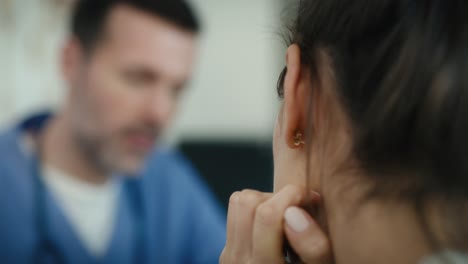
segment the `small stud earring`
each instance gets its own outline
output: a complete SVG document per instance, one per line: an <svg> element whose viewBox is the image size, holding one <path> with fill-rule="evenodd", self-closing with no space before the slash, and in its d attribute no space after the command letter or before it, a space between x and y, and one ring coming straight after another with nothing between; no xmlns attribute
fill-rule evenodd
<svg viewBox="0 0 468 264"><path fill-rule="evenodd" d="M303 134L300 132L296 132L294 140L294 144L297 148L298 147L305 144L305 141L303 139Z"/></svg>

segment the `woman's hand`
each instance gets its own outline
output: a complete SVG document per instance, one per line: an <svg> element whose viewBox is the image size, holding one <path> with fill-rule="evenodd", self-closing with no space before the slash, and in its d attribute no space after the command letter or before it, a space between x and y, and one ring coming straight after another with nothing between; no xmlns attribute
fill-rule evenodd
<svg viewBox="0 0 468 264"><path fill-rule="evenodd" d="M321 198L316 194L307 194L304 188L293 186L287 186L276 194L265 193L249 190L235 193L231 196L228 213L227 236L226 245L220 258L220 264L285 264L283 248L286 236L292 247L305 264L331 264L331 250L329 240L316 223L304 210L300 209L301 206L308 206L316 202Z"/></svg>

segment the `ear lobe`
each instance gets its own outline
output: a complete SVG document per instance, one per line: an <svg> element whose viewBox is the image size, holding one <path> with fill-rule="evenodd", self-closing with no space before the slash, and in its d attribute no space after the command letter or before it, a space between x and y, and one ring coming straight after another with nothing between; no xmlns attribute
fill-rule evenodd
<svg viewBox="0 0 468 264"><path fill-rule="evenodd" d="M295 148L299 147L295 143L295 138L297 133L300 132L305 136L304 130L306 127L306 121L308 109L309 95L310 95L309 82L307 78L308 74L304 74L306 69L303 66L301 60L301 51L298 45L294 44L288 48L286 57L287 63L287 71L284 83L284 107L283 134L287 143L290 148Z"/></svg>

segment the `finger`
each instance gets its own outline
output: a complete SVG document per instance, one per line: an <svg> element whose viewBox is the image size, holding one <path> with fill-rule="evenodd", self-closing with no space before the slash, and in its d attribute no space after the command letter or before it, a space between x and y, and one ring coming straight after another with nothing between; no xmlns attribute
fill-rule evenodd
<svg viewBox="0 0 468 264"><path fill-rule="evenodd" d="M221 264L225 263L226 259L225 254L226 256L226 246L221 253L219 258L218 263Z"/></svg>
<svg viewBox="0 0 468 264"><path fill-rule="evenodd" d="M235 229L236 219L236 207L238 203L238 200L240 192L234 192L231 196L229 200L229 203L227 217L227 232L225 249L229 249L234 242Z"/></svg>
<svg viewBox="0 0 468 264"><path fill-rule="evenodd" d="M284 261L282 251L284 237L283 230L283 216L285 211L288 207L301 204L304 200L308 199L304 188L295 186L287 186L278 193L258 207L256 211L253 233L253 239L254 243L253 248L253 256L256 261L260 263L283 263Z"/></svg>
<svg viewBox="0 0 468 264"><path fill-rule="evenodd" d="M330 243L326 235L317 224L303 209L296 207L290 207L285 211L284 218L285 220L284 231L291 246L300 257L304 263L311 264L327 264L332 263L332 257Z"/></svg>
<svg viewBox="0 0 468 264"><path fill-rule="evenodd" d="M270 198L273 194L264 193L252 190L245 190L240 193L238 197L235 216L236 220L236 226L234 236L234 242L232 245L232 253L238 258L242 256L246 257L250 257L252 248L252 233L255 215L255 211L259 204Z"/></svg>

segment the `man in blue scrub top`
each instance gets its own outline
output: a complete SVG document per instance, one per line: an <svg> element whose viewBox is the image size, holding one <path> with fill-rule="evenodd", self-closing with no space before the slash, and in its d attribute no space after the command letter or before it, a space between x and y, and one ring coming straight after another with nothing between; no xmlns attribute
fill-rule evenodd
<svg viewBox="0 0 468 264"><path fill-rule="evenodd" d="M225 230L224 216L209 191L182 155L156 144L162 129L167 126L175 111L180 93L191 75L198 24L193 12L185 2L177 0L78 0L72 16L70 36L63 46L61 70L68 89L63 106L56 113L42 113L30 117L0 136L0 263L164 263L203 264L216 263L225 241Z"/></svg>

